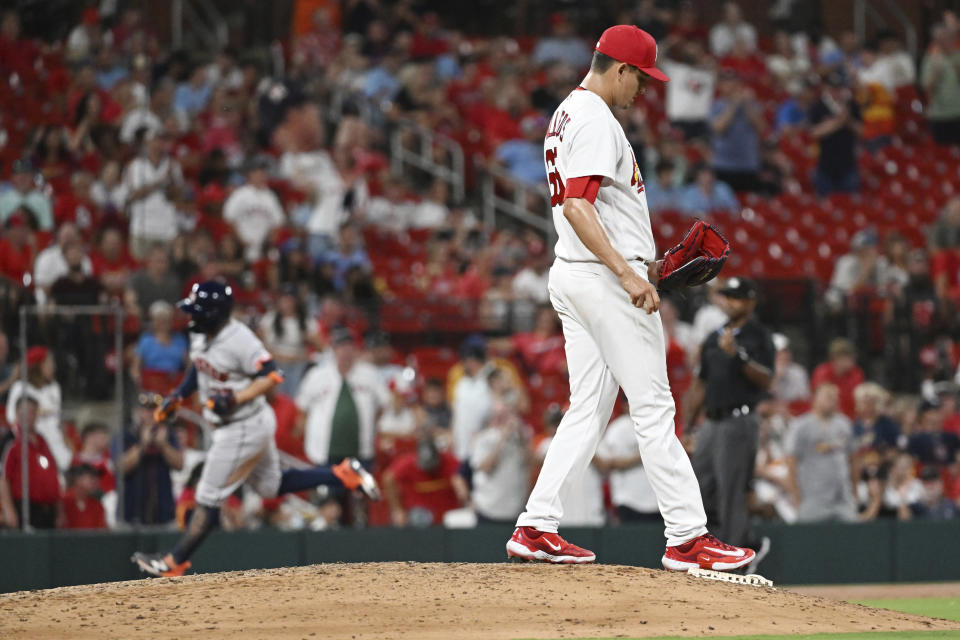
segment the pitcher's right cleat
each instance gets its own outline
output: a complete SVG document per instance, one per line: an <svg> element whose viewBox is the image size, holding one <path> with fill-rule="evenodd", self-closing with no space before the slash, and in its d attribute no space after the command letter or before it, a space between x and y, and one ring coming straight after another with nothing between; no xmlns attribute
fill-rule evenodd
<svg viewBox="0 0 960 640"><path fill-rule="evenodd" d="M742 567L750 563L756 555L753 550L738 547L724 543L708 533L680 545L667 548L661 560L665 569L676 571L686 571L693 568L700 568L718 571L728 571Z"/></svg>
<svg viewBox="0 0 960 640"><path fill-rule="evenodd" d="M556 533L542 532L531 527L517 527L506 545L508 558L519 558L524 560L545 562L559 564L578 564L593 563L596 558L594 553L590 551L569 543Z"/></svg>
<svg viewBox="0 0 960 640"><path fill-rule="evenodd" d="M344 485L349 490L359 489L371 500L376 501L381 499L381 493L376 481L372 474L369 473L356 458L351 457L345 459L340 463L330 468L334 474Z"/></svg>
<svg viewBox="0 0 960 640"><path fill-rule="evenodd" d="M183 575L192 566L189 561L179 564L176 563L172 555L168 554L135 552L131 559L131 561L138 565L141 570L156 577L178 577Z"/></svg>

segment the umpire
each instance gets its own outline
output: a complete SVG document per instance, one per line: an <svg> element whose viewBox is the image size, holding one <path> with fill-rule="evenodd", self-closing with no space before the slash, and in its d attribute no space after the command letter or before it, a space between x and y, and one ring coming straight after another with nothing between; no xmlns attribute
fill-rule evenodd
<svg viewBox="0 0 960 640"><path fill-rule="evenodd" d="M692 461L699 482L711 533L730 544L742 546L751 544L748 505L748 494L757 452L759 423L754 409L772 382L775 354L771 333L754 318L757 293L755 284L746 278L731 278L720 291L729 320L724 326L709 335L702 345L699 375L688 395L688 416L695 420L703 408L707 419L696 433L696 446Z"/></svg>

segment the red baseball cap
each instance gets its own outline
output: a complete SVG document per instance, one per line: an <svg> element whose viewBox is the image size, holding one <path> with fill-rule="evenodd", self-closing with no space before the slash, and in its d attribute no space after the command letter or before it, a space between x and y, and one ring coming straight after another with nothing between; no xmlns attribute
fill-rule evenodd
<svg viewBox="0 0 960 640"><path fill-rule="evenodd" d="M27 349L26 357L27 365L30 367L36 366L45 361L48 355L48 348L41 346L35 346Z"/></svg>
<svg viewBox="0 0 960 640"><path fill-rule="evenodd" d="M656 61L657 53L657 45L655 39L648 33L632 25L616 25L605 30L596 44L596 51L606 55L616 60L636 67L652 77L665 82L669 81L668 76L654 66Z"/></svg>

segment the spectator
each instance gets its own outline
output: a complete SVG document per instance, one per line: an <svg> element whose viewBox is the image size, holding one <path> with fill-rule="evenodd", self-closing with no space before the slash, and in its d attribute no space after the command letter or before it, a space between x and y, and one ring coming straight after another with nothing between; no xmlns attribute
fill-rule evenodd
<svg viewBox="0 0 960 640"><path fill-rule="evenodd" d="M941 145L960 144L960 48L956 34L951 32L945 24L938 24L933 28L932 37L934 47L928 52L923 61L920 76L920 82L928 97L927 117L934 140Z"/></svg>
<svg viewBox="0 0 960 640"><path fill-rule="evenodd" d="M382 478L385 499L390 507L392 524L401 527L411 525L420 527L441 524L445 513L469 502L469 490L463 477L458 473L459 463L451 453L439 450L428 434L420 437L416 452L401 455L389 466Z"/></svg>
<svg viewBox="0 0 960 640"><path fill-rule="evenodd" d="M552 261L550 254L545 247L533 252L526 264L516 274L513 278L512 284L513 294L517 300L544 304L549 302L549 293L548 289L549 271Z"/></svg>
<svg viewBox="0 0 960 640"><path fill-rule="evenodd" d="M432 183L424 198L421 202L407 210L408 215L407 226L414 229L437 228L444 226L447 222L450 215L448 204L450 199L449 186L445 180L437 178Z"/></svg>
<svg viewBox="0 0 960 640"><path fill-rule="evenodd" d="M385 441L391 441L398 438L403 439L414 436L417 428L417 415L415 410L417 405L417 393L415 387L415 373L413 369L408 369L406 374L399 375L391 379L387 385L390 392L390 401L378 418L377 425L377 431L379 439L378 448L384 449L390 447L384 447Z"/></svg>
<svg viewBox="0 0 960 640"><path fill-rule="evenodd" d="M131 367L131 376L138 385L143 386L143 373L148 372L152 374L163 373L171 384L185 369L188 359L189 345L187 340L180 332L173 333L173 318L174 308L170 303L163 300L156 300L150 305L148 329L142 333L138 342ZM156 389L160 392L166 392L170 389Z"/></svg>
<svg viewBox="0 0 960 640"><path fill-rule="evenodd" d="M720 292L725 282L718 278L706 283L707 297L705 302L701 304L694 315L693 324L693 340L698 348L709 335L723 326L729 320L724 308L724 297Z"/></svg>
<svg viewBox="0 0 960 640"><path fill-rule="evenodd" d="M5 222L18 210L27 214L26 221L31 228L45 231L52 230L54 221L51 197L38 187L36 172L32 163L28 158L22 158L13 163L10 184L11 188L0 194L0 221Z"/></svg>
<svg viewBox="0 0 960 640"><path fill-rule="evenodd" d="M511 174L523 184L540 188L546 179L546 174L543 156L543 139L546 128L546 119L541 115L530 115L523 118L520 123L520 127L523 137L505 141L498 146L494 153L495 159Z"/></svg>
<svg viewBox="0 0 960 640"><path fill-rule="evenodd" d="M28 393L8 404L8 412L16 415L16 420L11 422L15 427L16 436L3 455L3 476L0 480L0 504L6 526L13 528L27 526L26 522L20 522L20 502L23 496L22 481L21 451L24 438L27 442L28 476L29 526L39 529L52 529L62 522L61 489L53 455L45 440L36 428L39 405L36 399Z"/></svg>
<svg viewBox="0 0 960 640"><path fill-rule="evenodd" d="M452 420L453 454L462 461L467 460L470 454L472 439L487 421L492 409L488 375L494 365L487 362L486 342L482 337L475 335L467 338L461 347L462 374L453 386L449 387L452 412Z"/></svg>
<svg viewBox="0 0 960 640"><path fill-rule="evenodd" d="M854 418L855 412L854 389L866 380L863 371L857 364L855 358L856 354L853 344L845 338L837 338L832 340L828 348L828 361L820 364L814 369L811 380L811 386L814 391L822 384L829 383L836 386L839 392L839 407L841 412L849 418Z"/></svg>
<svg viewBox="0 0 960 640"><path fill-rule="evenodd" d="M535 324L532 331L515 333L510 339L512 348L519 357L520 362L528 374L566 374L566 358L564 348L564 340L557 313L550 304L544 304L537 309Z"/></svg>
<svg viewBox="0 0 960 640"><path fill-rule="evenodd" d="M729 185L736 191L753 191L757 189L757 175L760 168L760 137L766 127L762 112L753 93L735 72L722 71L718 87L719 94L711 109L711 127L713 131L713 168L718 180Z"/></svg>
<svg viewBox="0 0 960 640"><path fill-rule="evenodd" d="M825 197L833 193L848 193L858 191L860 186L855 144L863 129L860 110L839 73L833 72L826 76L820 98L811 109L809 119L811 125L810 134L819 142L819 158L813 179L818 196Z"/></svg>
<svg viewBox="0 0 960 640"><path fill-rule="evenodd" d="M677 185L674 178L675 168L674 162L669 159L660 159L656 165L654 178L645 180L645 189L648 208L652 213L665 210L672 211L681 209L683 189Z"/></svg>
<svg viewBox="0 0 960 640"><path fill-rule="evenodd" d="M0 277L7 279L16 288L27 286L32 282L31 270L36 252L37 247L36 236L29 227L27 221L28 213L22 210L13 213L4 224L4 234L0 242Z"/></svg>
<svg viewBox="0 0 960 640"><path fill-rule="evenodd" d="M354 269L359 269L363 274L368 274L372 271L372 267L369 256L363 244L363 238L357 226L352 224L345 224L340 230L339 238L336 249L326 252L321 258L321 262L328 264L332 268L333 282L338 291L343 291L347 286L349 272Z"/></svg>
<svg viewBox="0 0 960 640"><path fill-rule="evenodd" d="M376 416L390 401L389 391L380 379L375 366L359 360L354 335L347 329L338 327L331 332L330 341L333 355L307 372L302 381L295 401L301 413L298 421L305 434L305 453L314 464L335 464L347 457L356 457L363 461L373 460Z"/></svg>
<svg viewBox="0 0 960 640"><path fill-rule="evenodd" d="M909 454L901 453L896 458L890 470L886 487L883 494L883 506L885 511L895 515L898 520L910 520L913 516L913 512L919 505L924 496L924 485L916 476L914 470L914 460Z"/></svg>
<svg viewBox="0 0 960 640"><path fill-rule="evenodd" d="M111 226L103 228L100 232L96 249L91 253L90 258L93 273L99 280L111 297L121 297L131 276L138 266L129 254L123 242L123 235L118 228Z"/></svg>
<svg viewBox="0 0 960 640"><path fill-rule="evenodd" d="M683 189L680 198L680 209L691 216L702 216L710 212L716 212L720 211L733 212L739 211L740 205L731 187L722 181L717 180L712 169L706 165L701 165L693 170L693 181Z"/></svg>
<svg viewBox="0 0 960 640"><path fill-rule="evenodd" d="M118 462L119 478L124 484L123 491L124 503L123 520L128 523L145 524L166 524L172 522L175 515L171 471L183 469L184 457L176 438L166 424L155 422L154 411L163 398L152 393L140 393L138 399L138 405L134 412L133 420L116 439L113 446L113 456Z"/></svg>
<svg viewBox="0 0 960 640"><path fill-rule="evenodd" d="M60 419L61 409L61 388L56 379L56 369L52 353L44 346L35 346L28 349L26 356L27 367L26 386L18 379L12 385L9 392L6 408L6 417L8 424L16 424L15 408L21 395L29 395L39 406L35 425L37 433L43 437L46 444L51 451L57 467L62 470L69 468L72 452L65 439L61 427Z"/></svg>
<svg viewBox="0 0 960 640"><path fill-rule="evenodd" d="M788 427L784 414L772 410L771 403L761 403L758 407L758 415L760 419L757 456L752 487L756 505L765 517L778 517L787 524L793 524L797 518L797 506L794 502L785 439Z"/></svg>
<svg viewBox="0 0 960 640"><path fill-rule="evenodd" d="M114 50L110 47L102 47L96 52L94 62L96 70L97 85L101 90L110 91L129 76L129 70L117 61Z"/></svg>
<svg viewBox="0 0 960 640"><path fill-rule="evenodd" d="M469 446L469 460L473 473L471 498L479 523L504 524L513 524L517 516L522 512L529 489L530 469L532 454L529 435L524 424L510 407L498 403L492 408L489 422L475 434Z"/></svg>
<svg viewBox="0 0 960 640"><path fill-rule="evenodd" d="M163 133L163 122L172 112L174 89L174 82L170 79L165 77L158 80L151 93L148 104L146 95L135 96L135 106L127 112L120 127L119 137L120 141L126 144L133 144L138 136L145 136L149 138Z"/></svg>
<svg viewBox="0 0 960 640"><path fill-rule="evenodd" d="M81 431L81 443L80 450L75 453L71 461L70 468L85 465L92 467L98 474L98 494L103 495L115 490L115 476L113 463L110 457L110 428L103 422L92 422L85 425Z"/></svg>
<svg viewBox="0 0 960 640"><path fill-rule="evenodd" d="M117 217L120 213L124 211L128 196L128 187L123 182L119 163L111 160L104 163L100 171L98 179L91 187L91 196L96 205L106 214Z"/></svg>
<svg viewBox="0 0 960 640"><path fill-rule="evenodd" d="M889 399L889 394L879 385L873 382L864 382L854 389L855 417L853 424L853 432L858 448L872 448L882 454L897 447L900 437L900 427L886 412Z"/></svg>
<svg viewBox="0 0 960 640"><path fill-rule="evenodd" d="M45 293L41 298L45 299L54 283L60 278L68 274L69 268L65 257L65 253L68 247L80 246L82 240L76 225L68 222L59 226L56 235L56 244L49 246L38 254L33 270L35 283ZM83 254L81 266L84 274L93 274L92 262L89 257Z"/></svg>
<svg viewBox="0 0 960 640"><path fill-rule="evenodd" d="M804 84L804 79L811 69L811 63L805 48L795 46L786 30L777 30L774 35L774 52L767 57L766 62L770 72L787 92L794 94L800 91Z"/></svg>
<svg viewBox="0 0 960 640"><path fill-rule="evenodd" d="M909 256L910 246L905 238L900 233L893 231L885 237L883 261L879 261L878 293L885 297L901 297L905 288L910 284L910 273Z"/></svg>
<svg viewBox="0 0 960 640"><path fill-rule="evenodd" d="M421 401L418 408L421 414L417 422L435 433L439 430L450 430L452 412L446 401L443 381L438 378L429 378L424 384Z"/></svg>
<svg viewBox="0 0 960 640"><path fill-rule="evenodd" d="M232 224L238 236L245 246L245 256L248 261L254 262L260 258L265 244L272 234L286 222L283 208L275 193L269 188L267 169L270 163L263 157L256 157L249 162L246 167L247 182L232 192L223 205L223 218Z"/></svg>
<svg viewBox="0 0 960 640"><path fill-rule="evenodd" d="M614 419L608 426L600 443L593 463L600 472L608 474L611 501L620 523L633 523L637 522L660 523L661 517L657 500L645 472L632 419L627 413Z"/></svg>
<svg viewBox="0 0 960 640"><path fill-rule="evenodd" d="M174 192L183 185L183 178L179 162L171 156L172 135L168 132L145 135L145 153L133 159L124 170L123 182L128 192L130 250L138 261L146 258L152 245L169 242L177 235L179 223L173 200Z"/></svg>
<svg viewBox="0 0 960 640"><path fill-rule="evenodd" d="M150 307L158 300L172 303L180 298L181 287L175 275L170 272L170 259L167 249L162 246L157 246L151 249L146 259L144 267L133 274L128 282L127 296L133 303L139 307L141 315L147 318Z"/></svg>
<svg viewBox="0 0 960 640"><path fill-rule="evenodd" d="M576 35L574 26L568 18L562 13L557 12L550 16L551 35L539 39L531 57L531 61L538 66L548 67L555 63L562 63L578 70L586 69L590 64L592 54L591 50L582 39Z"/></svg>
<svg viewBox="0 0 960 640"><path fill-rule="evenodd" d="M213 87L208 81L205 65L197 63L190 70L187 76L187 80L177 85L174 95L173 103L176 110L188 116L192 117L204 110L212 95Z"/></svg>
<svg viewBox="0 0 960 640"><path fill-rule="evenodd" d="M276 301L276 306L265 313L259 323L258 334L284 374L284 382L277 388L284 393L291 394L295 393L303 376L307 362L307 357L311 350L320 350L319 337L316 332L316 324L307 321L306 307L293 287L284 287Z"/></svg>
<svg viewBox="0 0 960 640"><path fill-rule="evenodd" d="M928 246L931 251L945 250L960 246L960 196L953 196L944 205L937 219L928 229Z"/></svg>
<svg viewBox="0 0 960 640"><path fill-rule="evenodd" d="M878 248L878 238L875 229L869 228L858 231L851 240L850 253L839 257L835 265L827 298L828 302L838 309L844 306L849 295L865 291L872 292L877 290L880 284L881 276L887 265L886 258L880 255Z"/></svg>
<svg viewBox="0 0 960 640"><path fill-rule="evenodd" d="M732 51L737 42L741 42L749 53L757 50L757 38L756 29L751 25L743 20L739 5L734 2L726 2L723 6L723 19L711 28L709 36L711 53L718 58L725 56Z"/></svg>
<svg viewBox="0 0 960 640"><path fill-rule="evenodd" d="M789 339L781 333L773 333L773 342L776 350L774 376L770 389L774 399L787 405L808 400L810 396L810 388L809 377L805 368L793 360Z"/></svg>
<svg viewBox="0 0 960 640"><path fill-rule="evenodd" d="M661 63L662 69L671 79L666 88L666 114L671 126L681 130L687 140L707 139L709 135L709 118L716 81L716 74L713 67L713 63L706 54L701 43L695 40L689 40L677 46L677 51Z"/></svg>
<svg viewBox="0 0 960 640"><path fill-rule="evenodd" d="M64 528L69 529L107 529L107 524L104 507L97 495L100 478L100 470L90 465L82 464L71 467L67 473L68 487L63 496Z"/></svg>
<svg viewBox="0 0 960 640"><path fill-rule="evenodd" d="M812 522L834 520L852 523L856 518L856 508L853 496L852 458L855 447L850 421L837 411L839 398L837 385L826 383L817 387L814 393L812 411L796 419L788 432L786 448L789 458L791 491L798 506L798 522Z"/></svg>
<svg viewBox="0 0 960 640"><path fill-rule="evenodd" d="M921 405L919 411L918 424L915 430L908 435L907 451L922 465L936 465L941 468L953 461L960 447L960 439L956 434L943 431L944 420L943 409L938 401L924 401Z"/></svg>
<svg viewBox="0 0 960 640"><path fill-rule="evenodd" d="M774 130L778 135L783 136L805 130L809 124L809 114L817 99L816 85L808 79L799 82L799 86L789 91L789 97L778 106L774 121Z"/></svg>
<svg viewBox="0 0 960 640"><path fill-rule="evenodd" d="M9 343L7 335L0 330L0 405L5 405L7 400L7 395L14 383L19 377L20 367L19 362L15 361L10 358Z"/></svg>
<svg viewBox="0 0 960 640"><path fill-rule="evenodd" d="M77 243L67 246L63 251L67 271L57 278L50 288L50 299L57 306L86 305L96 305L106 301L102 283L91 275L92 269L89 258L81 244Z"/></svg>
<svg viewBox="0 0 960 640"><path fill-rule="evenodd" d="M876 57L869 66L864 60L864 67L858 71L858 79L863 84L878 84L893 96L899 88L915 85L916 78L914 61L905 49L902 41L893 31L885 30L877 34Z"/></svg>
<svg viewBox="0 0 960 640"><path fill-rule="evenodd" d="M68 60L75 63L83 63L89 61L90 57L95 50L103 45L103 36L99 24L100 18L98 10L92 6L83 10L81 22L70 31L66 43L66 55Z"/></svg>
<svg viewBox="0 0 960 640"><path fill-rule="evenodd" d="M920 479L923 490L921 499L913 503L912 508L913 516L924 519L939 520L955 519L960 517L960 509L956 503L944 495L944 483L939 470L935 467L927 466L920 471Z"/></svg>

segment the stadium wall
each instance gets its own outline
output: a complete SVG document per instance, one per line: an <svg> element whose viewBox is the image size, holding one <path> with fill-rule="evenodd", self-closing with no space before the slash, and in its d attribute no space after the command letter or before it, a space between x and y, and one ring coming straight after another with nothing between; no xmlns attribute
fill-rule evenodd
<svg viewBox="0 0 960 640"><path fill-rule="evenodd" d="M769 525L757 528L759 533L770 536L773 548L759 571L779 584L832 584L866 582L910 582L960 579L960 554L942 553L954 546L958 528L955 522L887 522L854 524ZM283 532L275 530L215 533L193 560L196 571L207 572L269 568L337 562L409 561L414 562L504 562L504 545L511 528L484 526L469 530L425 530L380 528L323 532ZM0 592L5 592L134 579L142 576L128 559L135 550L151 551L170 548L178 534L169 532L76 532L56 531L27 534L12 532L0 535ZM663 540L660 526L647 525L586 529L564 529L569 538L595 551L603 563L659 567Z"/></svg>

